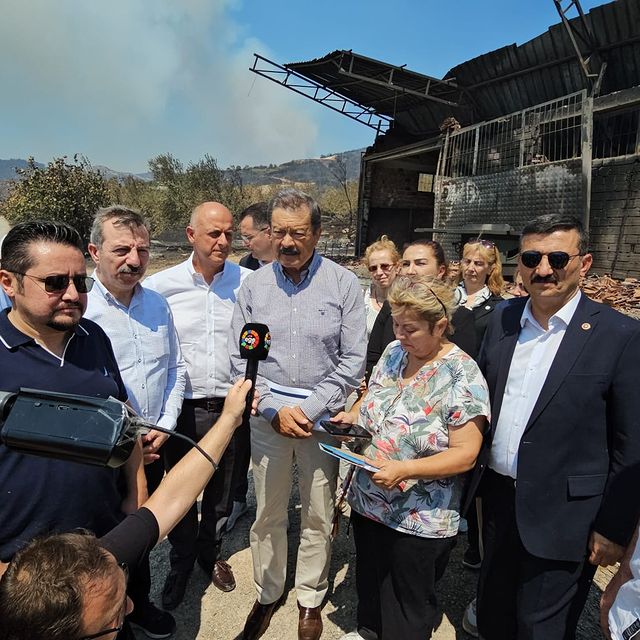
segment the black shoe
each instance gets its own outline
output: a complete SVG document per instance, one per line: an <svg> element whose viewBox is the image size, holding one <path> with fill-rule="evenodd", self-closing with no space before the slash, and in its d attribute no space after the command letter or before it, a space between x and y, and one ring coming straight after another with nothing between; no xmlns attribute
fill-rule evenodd
<svg viewBox="0 0 640 640"><path fill-rule="evenodd" d="M150 638L158 639L167 638L174 634L176 630L176 622L171 614L160 609L149 602L140 607L136 607L128 617L129 623L142 631Z"/></svg>
<svg viewBox="0 0 640 640"><path fill-rule="evenodd" d="M172 569L167 576L162 593L162 605L165 610L174 610L183 600L191 570L180 570Z"/></svg>
<svg viewBox="0 0 640 640"><path fill-rule="evenodd" d="M481 566L482 559L478 550L471 547L468 547L463 556L462 565L467 568L473 570L479 570Z"/></svg>

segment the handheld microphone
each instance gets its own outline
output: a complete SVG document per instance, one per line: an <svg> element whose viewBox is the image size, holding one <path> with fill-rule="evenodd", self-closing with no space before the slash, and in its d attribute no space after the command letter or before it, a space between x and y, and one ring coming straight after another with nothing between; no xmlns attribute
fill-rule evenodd
<svg viewBox="0 0 640 640"><path fill-rule="evenodd" d="M245 410L243 414L243 420L248 420L250 416L254 396L256 379L258 368L258 362L267 358L271 343L271 338L269 329L265 324L257 323L246 323L241 332L239 344L241 357L247 360L245 379L250 379L252 382L252 387L247 396Z"/></svg>

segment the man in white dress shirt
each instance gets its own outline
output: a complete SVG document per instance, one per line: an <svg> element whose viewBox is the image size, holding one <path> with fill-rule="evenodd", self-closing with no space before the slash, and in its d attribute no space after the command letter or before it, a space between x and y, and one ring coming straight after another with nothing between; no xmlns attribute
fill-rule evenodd
<svg viewBox="0 0 640 640"><path fill-rule="evenodd" d="M140 213L119 204L98 211L94 219L88 248L95 265L95 285L88 296L88 304L85 316L101 326L110 339L131 406L140 416L164 429L174 430L181 407L185 383L185 370L170 309L163 296L140 285L149 261L150 236L147 222ZM147 564L132 583L133 590L130 594L135 604L132 622L150 633L152 637L168 637L176 628L171 615L156 608L149 602L150 577L147 558ZM158 451L169 436L155 429L143 437L147 481L149 493L154 492L162 478L165 468Z"/></svg>
<svg viewBox="0 0 640 640"><path fill-rule="evenodd" d="M172 310L187 371L185 394L177 430L199 441L218 417L230 385L230 365L227 335L238 290L242 281L250 272L227 260L233 236L233 220L231 212L221 203L205 202L194 209L185 233L194 251L186 261L147 278L144 284L165 296ZM230 565L220 559L222 533L233 504L233 490L242 471L237 463L238 440L235 435L219 464L219 469L204 491L201 506L201 518L199 523L195 505L169 536L172 547L170 555L171 567L163 592L163 606L167 609L175 608L183 599L189 575L196 560L218 589L229 591L236 587ZM172 466L188 451L188 446L177 440L167 442L165 455L168 465Z"/></svg>

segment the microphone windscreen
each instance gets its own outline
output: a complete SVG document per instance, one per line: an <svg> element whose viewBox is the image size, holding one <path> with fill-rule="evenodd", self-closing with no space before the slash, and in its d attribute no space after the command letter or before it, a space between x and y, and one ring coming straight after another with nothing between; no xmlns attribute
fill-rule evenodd
<svg viewBox="0 0 640 640"><path fill-rule="evenodd" d="M271 338L268 326L260 323L246 323L241 332L239 344L241 357L245 359L264 360L267 358L271 342Z"/></svg>

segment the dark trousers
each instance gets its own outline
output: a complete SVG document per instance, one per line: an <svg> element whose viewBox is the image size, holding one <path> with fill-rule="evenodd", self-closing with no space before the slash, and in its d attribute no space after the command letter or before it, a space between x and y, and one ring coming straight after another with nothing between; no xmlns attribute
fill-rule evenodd
<svg viewBox="0 0 640 640"><path fill-rule="evenodd" d="M139 564L134 571L131 572L127 588L127 592L135 606L139 611L149 600L149 595L151 587L151 580L149 560L148 554ZM164 466L164 460L161 458L144 467L149 496L156 490L162 480L165 471Z"/></svg>
<svg viewBox="0 0 640 640"><path fill-rule="evenodd" d="M484 558L480 573L477 604L477 621L480 635L488 640L574 640L578 619L585 603L596 568L585 561L577 562L550 560L533 556L524 548L518 532L515 515L515 489L513 481L488 469L483 479L482 497Z"/></svg>
<svg viewBox="0 0 640 640"><path fill-rule="evenodd" d="M359 633L367 640L427 640L431 635L437 614L436 584L445 571L451 551L455 545L455 538L423 538L398 532L382 524L375 522L352 511L351 518L356 548L356 584L358 599L357 619Z"/></svg>
<svg viewBox="0 0 640 640"><path fill-rule="evenodd" d="M251 458L250 435L250 426L248 421L240 426L236 431L233 437L237 439L237 483L235 487L233 500L236 502L246 502L248 490L248 474Z"/></svg>
<svg viewBox="0 0 640 640"><path fill-rule="evenodd" d="M193 506L168 536L171 545L170 560L172 569L188 571L192 568L196 559L205 571L211 572L215 563L219 559L224 526L232 508L233 500L233 490L237 483L237 439L235 434L219 463L218 469L205 488L201 503L201 517L198 523L197 504ZM197 442L205 435L220 415L224 402L223 398L207 400L184 400L181 413L178 419L176 430ZM164 446L167 470L171 468L191 449L191 445L179 438L170 438Z"/></svg>

